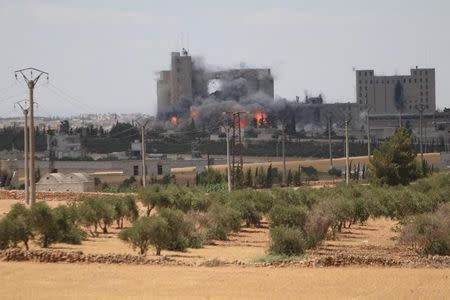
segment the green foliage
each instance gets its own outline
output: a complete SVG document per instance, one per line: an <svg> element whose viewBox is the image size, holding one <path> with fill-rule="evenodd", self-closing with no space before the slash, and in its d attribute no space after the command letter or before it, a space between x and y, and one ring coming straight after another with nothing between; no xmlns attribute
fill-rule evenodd
<svg viewBox="0 0 450 300"><path fill-rule="evenodd" d="M130 222L134 222L138 218L138 214L139 214L137 205L134 196L130 195L124 196L117 196L112 198L112 204L114 207L114 218L118 227L123 228L124 219L128 219Z"/></svg>
<svg viewBox="0 0 450 300"><path fill-rule="evenodd" d="M306 175L306 178L310 181L316 181L319 179L318 174L318 173L317 169L312 166L308 166L304 167L302 165L301 170L301 172Z"/></svg>
<svg viewBox="0 0 450 300"><path fill-rule="evenodd" d="M208 210L206 216L207 238L210 239L226 240L229 233L234 231L235 232L239 231L241 226L241 217L240 212L230 207L224 205L219 202L214 202Z"/></svg>
<svg viewBox="0 0 450 300"><path fill-rule="evenodd" d="M405 185L416 179L421 175L417 164L415 160L416 155L413 151L411 134L403 127L398 129L394 135L381 145L379 149L374 149L373 156L370 161L369 169L373 183L382 185L398 185L400 184Z"/></svg>
<svg viewBox="0 0 450 300"><path fill-rule="evenodd" d="M60 205L52 210L54 221L56 225L58 232L58 241L61 242L71 244L81 244L82 239L85 238L85 232L80 229L77 225L78 218L78 214L77 210L75 206L70 206Z"/></svg>
<svg viewBox="0 0 450 300"><path fill-rule="evenodd" d="M144 207L146 208L146 213L148 217L152 210L156 207L168 207L170 204L170 200L168 196L165 192L163 186L156 184L152 184L140 190L139 195L139 199Z"/></svg>
<svg viewBox="0 0 450 300"><path fill-rule="evenodd" d="M222 173L212 168L208 168L207 170L202 172L198 174L197 184L200 185L219 184L225 182L225 179Z"/></svg>
<svg viewBox="0 0 450 300"><path fill-rule="evenodd" d="M279 226L270 228L270 233L271 243L269 253L274 254L292 256L300 255L304 253L306 245L302 232L298 229L286 226Z"/></svg>
<svg viewBox="0 0 450 300"><path fill-rule="evenodd" d="M342 170L338 168L334 167L332 167L328 170L328 174L331 176L341 177L342 175Z"/></svg>
<svg viewBox="0 0 450 300"><path fill-rule="evenodd" d="M108 233L108 227L113 223L115 219L114 196L103 196L92 196L83 198L81 203L78 208L81 223L89 228L93 226L95 231L90 230L93 236L98 236L98 228L100 227L103 233Z"/></svg>
<svg viewBox="0 0 450 300"><path fill-rule="evenodd" d="M30 210L26 208L23 204L15 203L4 219L0 220L0 249L4 249L10 246L17 247L18 243L22 241L27 251L29 247L29 241L33 236L32 228L31 223L31 217Z"/></svg>
<svg viewBox="0 0 450 300"><path fill-rule="evenodd" d="M229 205L234 209L240 213L242 220L246 222L246 226L254 225L255 226L259 226L262 216L261 212L258 210L254 199L250 198L256 192L249 190L238 190L230 194Z"/></svg>
<svg viewBox="0 0 450 300"><path fill-rule="evenodd" d="M49 245L58 241L59 233L59 228L51 208L44 202L39 202L31 206L31 222L32 226L38 237L38 241L43 248L47 248Z"/></svg>
<svg viewBox="0 0 450 300"><path fill-rule="evenodd" d="M450 255L450 204L443 205L434 213L421 214L409 220L406 225L402 229L400 239L403 242L410 245L415 248L417 252L427 255Z"/></svg>
<svg viewBox="0 0 450 300"><path fill-rule="evenodd" d="M278 204L273 207L270 211L269 216L271 222L270 225L272 227L283 226L301 228L301 229L305 227L308 212L306 209L300 206L292 205L282 205Z"/></svg>
<svg viewBox="0 0 450 300"><path fill-rule="evenodd" d="M135 222L133 223L132 227L122 230L119 235L119 238L124 241L130 243L133 249L139 249L139 253L142 255L146 255L148 249L152 244L156 249L156 255L161 255L161 250L168 241L170 235L168 222L162 216L146 216L140 218Z"/></svg>
<svg viewBox="0 0 450 300"><path fill-rule="evenodd" d="M190 228L185 221L183 212L175 209L166 208L160 210L159 215L164 219L165 219L168 225L168 231L166 243L164 244L164 248L171 250L180 251L184 251L189 245L189 233Z"/></svg>

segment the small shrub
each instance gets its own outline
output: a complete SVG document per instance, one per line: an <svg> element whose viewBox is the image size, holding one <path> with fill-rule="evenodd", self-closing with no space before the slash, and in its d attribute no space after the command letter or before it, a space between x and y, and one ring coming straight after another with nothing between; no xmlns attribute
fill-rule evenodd
<svg viewBox="0 0 450 300"><path fill-rule="evenodd" d="M262 218L262 214L258 210L253 199L248 197L248 191L236 191L231 194L231 198L229 203L230 207L234 209L240 213L241 219L245 221L247 227L253 225L258 227Z"/></svg>
<svg viewBox="0 0 450 300"><path fill-rule="evenodd" d="M37 234L40 245L44 248L46 248L51 244L57 242L59 237L59 230L53 213L50 207L44 202L39 202L32 205L31 210L31 221L33 229Z"/></svg>
<svg viewBox="0 0 450 300"><path fill-rule="evenodd" d="M128 219L130 222L134 222L138 218L139 212L134 197L130 195L125 196L115 197L112 200L114 208L114 218L116 222L118 228L123 228L124 218Z"/></svg>
<svg viewBox="0 0 450 300"><path fill-rule="evenodd" d="M277 254L281 255L294 256L298 255L303 254L306 246L301 230L285 226L278 226L270 229L270 235L271 241L270 250L269 250L271 254Z"/></svg>
<svg viewBox="0 0 450 300"><path fill-rule="evenodd" d="M139 195L139 199L144 207L146 208L146 215L149 216L152 210L156 207L167 207L170 205L170 201L166 193L164 193L164 187L158 184L154 184L140 190Z"/></svg>
<svg viewBox="0 0 450 300"><path fill-rule="evenodd" d="M152 244L156 249L156 255L160 255L161 251L168 241L170 235L169 230L169 226L166 220L160 216L146 216L140 218L135 222L133 223L132 227L122 230L119 235L119 238L131 244L133 249L139 249L139 253L145 256L149 248Z"/></svg>
<svg viewBox="0 0 450 300"><path fill-rule="evenodd" d="M429 255L450 255L450 204L444 204L434 213L430 213L419 215L410 220L402 229L400 239L401 242L408 244L415 248L418 253Z"/></svg>
<svg viewBox="0 0 450 300"><path fill-rule="evenodd" d="M282 225L290 227L294 227L303 230L306 222L307 216L307 210L301 206L291 205L280 205L278 204L273 207L269 213L269 217L271 222L270 227L276 227Z"/></svg>
<svg viewBox="0 0 450 300"><path fill-rule="evenodd" d="M235 210L230 207L223 205L219 203L213 203L207 212L206 215L207 239L211 239L226 240L229 233L233 231L237 232L240 228L241 224L241 216L239 212Z"/></svg>

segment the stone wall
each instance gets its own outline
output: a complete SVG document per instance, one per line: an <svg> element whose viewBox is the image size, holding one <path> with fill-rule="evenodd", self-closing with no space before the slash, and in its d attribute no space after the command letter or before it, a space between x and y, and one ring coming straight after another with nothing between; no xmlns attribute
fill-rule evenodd
<svg viewBox="0 0 450 300"><path fill-rule="evenodd" d="M54 192L51 191L47 192L36 192L36 200L55 201L79 201L81 196L105 195L119 195L115 193L86 192L82 193L74 192ZM24 200L24 190L0 190L0 200L4 199L12 200L10 199L19 200Z"/></svg>

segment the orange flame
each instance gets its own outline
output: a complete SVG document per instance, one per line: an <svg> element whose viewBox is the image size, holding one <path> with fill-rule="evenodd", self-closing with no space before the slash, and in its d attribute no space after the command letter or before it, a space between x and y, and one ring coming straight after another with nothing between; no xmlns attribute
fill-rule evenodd
<svg viewBox="0 0 450 300"><path fill-rule="evenodd" d="M192 110L190 114L191 118L196 119L197 118L199 113L197 112L199 111Z"/></svg>
<svg viewBox="0 0 450 300"><path fill-rule="evenodd" d="M177 125L178 119L177 121L177 116L172 116L170 120L171 124L175 126Z"/></svg>
<svg viewBox="0 0 450 300"><path fill-rule="evenodd" d="M248 120L246 119L240 119L240 125L239 123L240 128L244 128L248 126Z"/></svg>
<svg viewBox="0 0 450 300"><path fill-rule="evenodd" d="M266 120L267 116L265 112L255 112L254 117L254 118L256 121L256 127L260 127Z"/></svg>

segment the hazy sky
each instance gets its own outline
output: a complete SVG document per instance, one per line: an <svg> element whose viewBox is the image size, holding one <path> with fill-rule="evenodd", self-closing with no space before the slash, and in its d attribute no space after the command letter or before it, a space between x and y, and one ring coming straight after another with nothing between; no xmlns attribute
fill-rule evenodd
<svg viewBox="0 0 450 300"><path fill-rule="evenodd" d="M192 55L203 57L208 64L220 66L238 66L243 62L248 66L272 68L275 79L275 94L292 100L297 95L323 93L327 101L354 102L355 79L352 68L373 68L377 74L409 73L409 69L415 66L436 68L437 107L450 107L450 1L385 0L311 1L292 0L278 1L249 0L205 1L196 0L172 1L126 1L112 0L42 1L0 0L0 116L20 115L12 103L26 97L27 91L23 81L15 82L13 74L16 69L31 66L50 72L50 86L44 79L36 91L39 115L69 115L92 112L142 112L154 114L156 107L156 71L169 67L170 53L186 45Z"/></svg>

